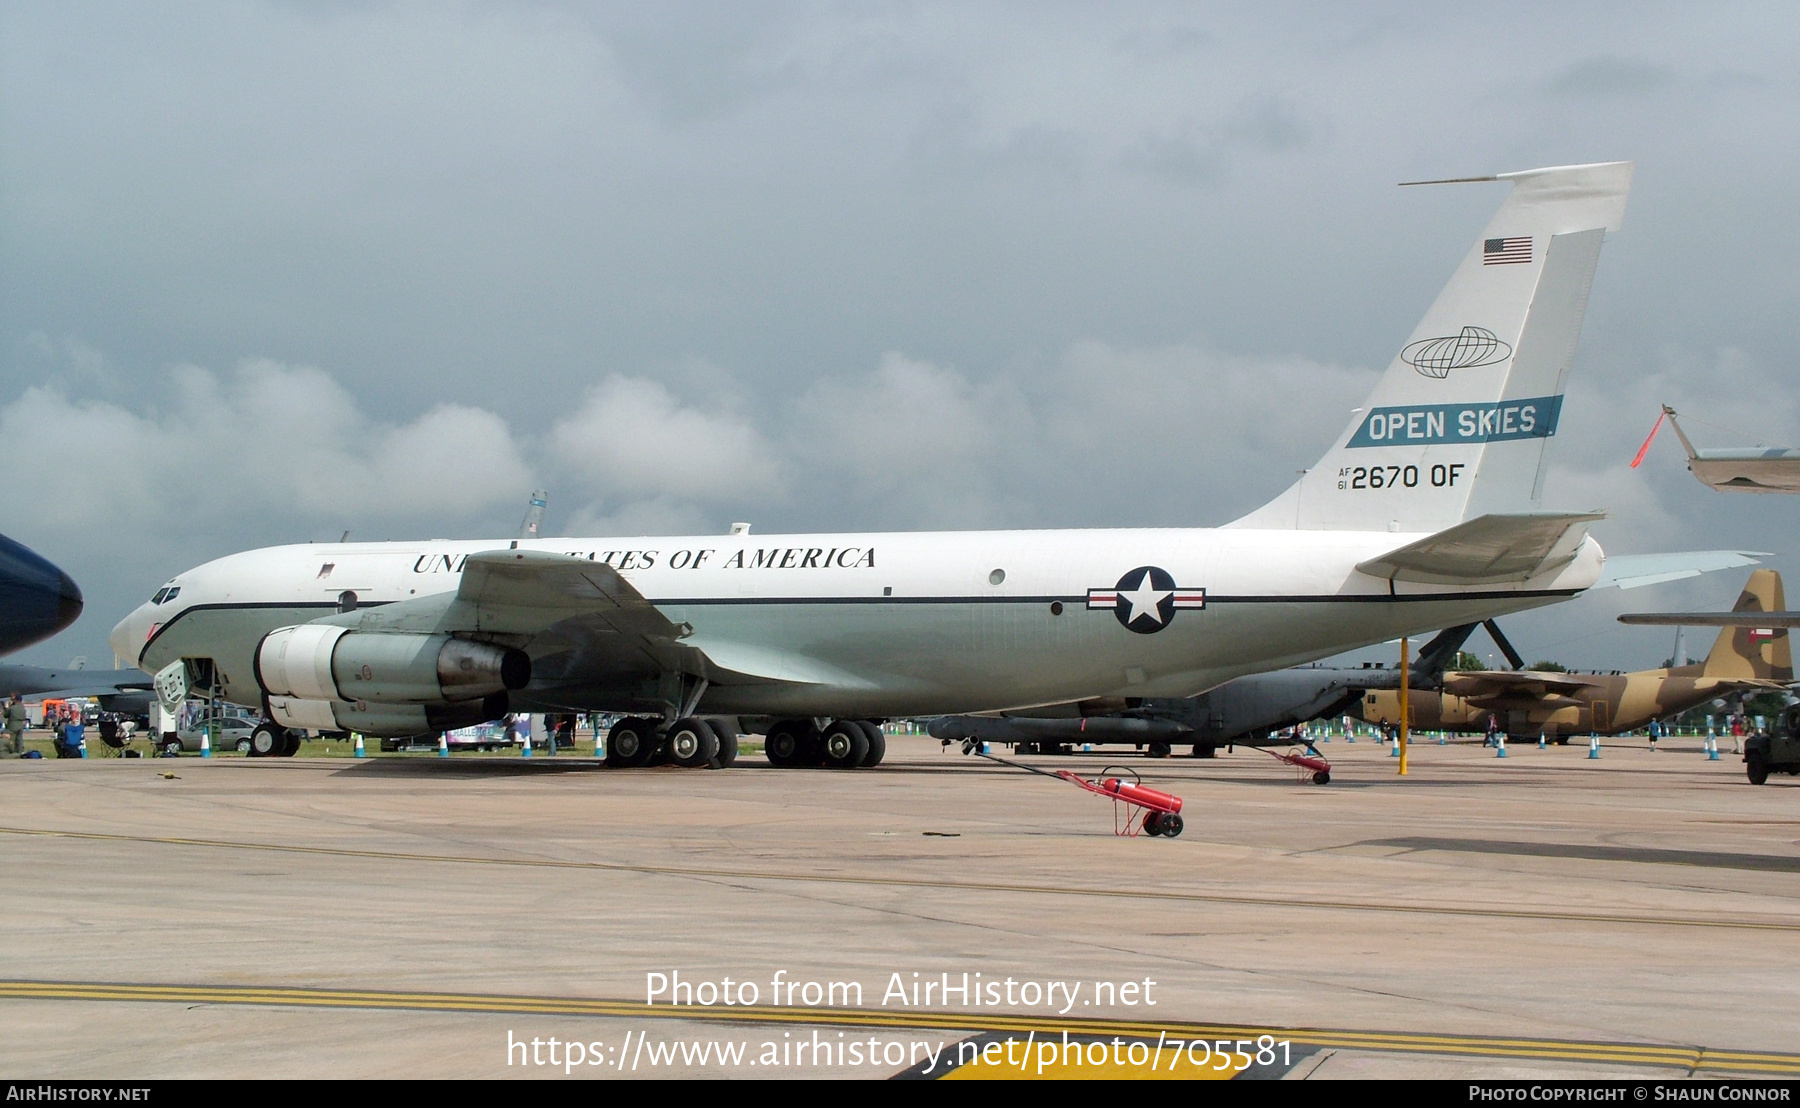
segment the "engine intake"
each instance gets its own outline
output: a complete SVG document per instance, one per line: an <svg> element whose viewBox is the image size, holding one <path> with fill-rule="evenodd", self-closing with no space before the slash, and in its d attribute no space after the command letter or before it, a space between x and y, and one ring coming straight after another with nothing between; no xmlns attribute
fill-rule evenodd
<svg viewBox="0 0 1800 1108"><path fill-rule="evenodd" d="M308 624L277 629L266 636L256 651L256 675L261 688L272 696L318 701L388 704L421 704L471 701L525 687L531 676L531 661L523 651L439 635L381 632L360 632L324 625Z"/></svg>

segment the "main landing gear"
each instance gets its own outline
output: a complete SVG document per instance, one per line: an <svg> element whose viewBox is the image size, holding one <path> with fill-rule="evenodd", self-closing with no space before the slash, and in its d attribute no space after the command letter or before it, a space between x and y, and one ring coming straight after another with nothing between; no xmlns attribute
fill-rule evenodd
<svg viewBox="0 0 1800 1108"><path fill-rule="evenodd" d="M299 735L270 721L265 721L253 731L248 743L248 755L252 757L293 757L298 751L301 740Z"/></svg>
<svg viewBox="0 0 1800 1108"><path fill-rule="evenodd" d="M765 754L771 764L780 767L802 767L823 766L840 769L871 768L883 761L886 748L885 735L877 724L866 720L836 720L821 728L812 720L785 719L771 726L765 737Z"/></svg>
<svg viewBox="0 0 1800 1108"><path fill-rule="evenodd" d="M686 768L722 768L735 763L738 753L738 736L735 727L729 721L688 717L664 726L660 721L641 717L629 717L616 723L606 738L605 764L616 768L633 768L668 762Z"/></svg>

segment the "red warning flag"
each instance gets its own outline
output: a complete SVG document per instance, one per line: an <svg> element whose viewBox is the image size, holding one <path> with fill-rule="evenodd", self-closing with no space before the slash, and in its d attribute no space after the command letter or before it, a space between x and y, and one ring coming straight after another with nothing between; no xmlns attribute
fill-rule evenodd
<svg viewBox="0 0 1800 1108"><path fill-rule="evenodd" d="M1636 456L1630 464L1630 468L1634 469L1638 467L1645 457L1650 446L1667 415L1666 409L1659 416L1651 431Z"/></svg>

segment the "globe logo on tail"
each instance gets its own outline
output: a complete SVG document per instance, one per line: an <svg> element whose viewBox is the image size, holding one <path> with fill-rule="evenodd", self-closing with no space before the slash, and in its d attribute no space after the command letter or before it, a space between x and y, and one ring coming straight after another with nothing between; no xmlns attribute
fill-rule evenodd
<svg viewBox="0 0 1800 1108"><path fill-rule="evenodd" d="M1481 327L1464 326L1458 335L1421 339L1407 345L1401 352L1401 359L1414 367L1419 374L1436 379L1445 379L1451 370L1471 368L1499 363L1512 356L1513 350L1509 344L1499 339L1494 332Z"/></svg>

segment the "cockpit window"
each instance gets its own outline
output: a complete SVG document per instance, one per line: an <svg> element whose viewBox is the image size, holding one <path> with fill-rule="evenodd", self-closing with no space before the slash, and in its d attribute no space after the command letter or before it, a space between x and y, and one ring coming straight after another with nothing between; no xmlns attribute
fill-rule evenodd
<svg viewBox="0 0 1800 1108"><path fill-rule="evenodd" d="M172 600L180 593L180 586L175 587L169 587L159 590L152 598L152 603L161 604Z"/></svg>

